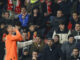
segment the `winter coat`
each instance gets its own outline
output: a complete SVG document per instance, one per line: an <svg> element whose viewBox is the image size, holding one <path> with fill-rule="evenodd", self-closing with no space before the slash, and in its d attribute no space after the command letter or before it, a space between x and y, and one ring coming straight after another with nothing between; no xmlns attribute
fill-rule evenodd
<svg viewBox="0 0 80 60"><path fill-rule="evenodd" d="M63 55L61 50L59 49L61 48L59 48L54 45L51 46L53 47L46 46L44 49L43 56L43 60L59 60L61 56L62 58L62 54Z"/></svg>
<svg viewBox="0 0 80 60"><path fill-rule="evenodd" d="M63 53L63 56L64 60L70 60L70 58L73 48L75 48L77 43L74 41L72 44L68 42L64 42L61 48Z"/></svg>
<svg viewBox="0 0 80 60"><path fill-rule="evenodd" d="M59 28L59 24L62 22L67 25L67 21L66 21L65 17L61 17L57 18L59 17L54 17L52 23L51 23L53 28L55 29L53 30L57 30Z"/></svg>

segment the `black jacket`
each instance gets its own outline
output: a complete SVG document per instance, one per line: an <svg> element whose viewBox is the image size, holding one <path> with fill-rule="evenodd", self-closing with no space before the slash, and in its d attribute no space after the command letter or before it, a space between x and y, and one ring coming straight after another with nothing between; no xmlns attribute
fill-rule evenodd
<svg viewBox="0 0 80 60"><path fill-rule="evenodd" d="M53 28L55 29L53 30L57 30L59 28L59 24L62 22L63 23L67 26L67 22L68 23L65 17L61 17L57 18L59 17L54 17L52 23L51 23Z"/></svg>
<svg viewBox="0 0 80 60"><path fill-rule="evenodd" d="M59 60L60 58L60 56L61 58L63 54L62 53L61 49L58 47L57 47L53 44L51 48L48 46L45 47L43 54L43 60ZM61 59L63 60L63 58Z"/></svg>
<svg viewBox="0 0 80 60"><path fill-rule="evenodd" d="M29 56L22 55L21 59L19 60L31 60L31 57Z"/></svg>
<svg viewBox="0 0 80 60"><path fill-rule="evenodd" d="M76 58L73 56L71 56L71 60L80 60L80 57L78 55Z"/></svg>

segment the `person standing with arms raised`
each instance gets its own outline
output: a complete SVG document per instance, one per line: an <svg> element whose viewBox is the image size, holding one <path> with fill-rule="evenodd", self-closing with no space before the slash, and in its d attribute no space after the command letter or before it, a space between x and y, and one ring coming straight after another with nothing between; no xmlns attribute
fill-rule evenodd
<svg viewBox="0 0 80 60"><path fill-rule="evenodd" d="M20 33L16 27L13 28L12 25L8 25L7 30L8 34L6 35L5 42L6 51L6 55L5 60L18 60L17 51L17 41L22 41L22 37ZM16 35L13 35L13 32L16 32Z"/></svg>

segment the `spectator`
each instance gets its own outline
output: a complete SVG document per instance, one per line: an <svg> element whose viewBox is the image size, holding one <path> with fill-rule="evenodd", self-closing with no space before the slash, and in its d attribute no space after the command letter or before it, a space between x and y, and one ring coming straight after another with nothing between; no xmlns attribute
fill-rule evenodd
<svg viewBox="0 0 80 60"><path fill-rule="evenodd" d="M70 60L70 58L73 48L76 47L76 43L77 44L75 40L74 41L74 36L73 35L69 35L68 37L68 41L63 43L62 47L61 48L64 55L63 56L64 60Z"/></svg>
<svg viewBox="0 0 80 60"><path fill-rule="evenodd" d="M79 51L79 49L78 48L74 48L72 52L71 59L72 60L80 60Z"/></svg>
<svg viewBox="0 0 80 60"><path fill-rule="evenodd" d="M30 25L29 28L28 32L27 30L28 35L28 39L31 40L35 39L32 37L35 35L36 38L38 32L35 30L35 26L34 25Z"/></svg>
<svg viewBox="0 0 80 60"><path fill-rule="evenodd" d="M30 21L31 19L30 23L34 25L35 29L42 34L42 37L44 32L45 31L44 24L45 24L43 18L42 20L43 16L43 14L42 16L39 10L39 8L34 8L32 14L30 18L31 18Z"/></svg>
<svg viewBox="0 0 80 60"><path fill-rule="evenodd" d="M30 23L36 26L36 28L40 28L44 25L40 24L42 23L42 16L38 8L34 8L32 13L31 17L30 21L31 19Z"/></svg>
<svg viewBox="0 0 80 60"><path fill-rule="evenodd" d="M55 35L53 41L55 45L56 46L60 48L61 48L61 46L59 38L60 38L59 35Z"/></svg>
<svg viewBox="0 0 80 60"><path fill-rule="evenodd" d="M61 44L65 42L66 41L67 41L69 33L70 35L70 30L69 32L64 23L60 23L59 25L59 29L58 30L53 32L52 38L54 39L54 37L56 34L60 36L60 42Z"/></svg>
<svg viewBox="0 0 80 60"><path fill-rule="evenodd" d="M56 47L53 43L53 40L49 38L47 44L48 44L44 49L43 56L43 60L59 60L60 58L61 56L62 58L62 53L60 49L61 48Z"/></svg>
<svg viewBox="0 0 80 60"><path fill-rule="evenodd" d="M25 31L24 30L22 34L23 40L24 41L28 41L28 33Z"/></svg>
<svg viewBox="0 0 80 60"><path fill-rule="evenodd" d="M41 37L39 35L35 38L37 41L38 42L34 42L31 46L31 49L32 51L36 49L37 50L39 55L41 55L43 51L45 45L44 41L42 41Z"/></svg>
<svg viewBox="0 0 80 60"><path fill-rule="evenodd" d="M29 19L29 14L27 12L25 7L23 6L21 9L21 14L17 17L19 17L19 21L21 22L21 26L24 28L27 28L28 27Z"/></svg>
<svg viewBox="0 0 80 60"><path fill-rule="evenodd" d="M25 47L24 49L23 47L23 53L20 59L21 60L31 60L31 56L29 54L29 47Z"/></svg>
<svg viewBox="0 0 80 60"><path fill-rule="evenodd" d="M52 23L51 23L55 31L56 30L57 30L60 22L62 22L67 25L67 22L64 16L62 11L60 10L57 11L57 16L53 18L53 19Z"/></svg>
<svg viewBox="0 0 80 60"><path fill-rule="evenodd" d="M76 28L75 27L75 26L76 23L80 23L80 19L77 13L78 12L73 12L72 17L70 17L70 21L72 25L72 29Z"/></svg>
<svg viewBox="0 0 80 60"><path fill-rule="evenodd" d="M2 18L1 17L1 22L3 22L8 25L8 24L15 25L14 21L15 20L10 18L10 13L7 11L5 11Z"/></svg>
<svg viewBox="0 0 80 60"><path fill-rule="evenodd" d="M80 38L80 24L78 23L76 23L75 26L75 30L74 30L70 33L73 34L75 39L78 41L79 40L80 40L79 36Z"/></svg>
<svg viewBox="0 0 80 60"><path fill-rule="evenodd" d="M34 50L32 53L32 60L41 60L41 57L39 57L38 52L39 51Z"/></svg>
<svg viewBox="0 0 80 60"><path fill-rule="evenodd" d="M55 0L56 4L57 3L59 11L60 10L62 10L64 15L66 15L67 14L66 5L64 1L65 0Z"/></svg>

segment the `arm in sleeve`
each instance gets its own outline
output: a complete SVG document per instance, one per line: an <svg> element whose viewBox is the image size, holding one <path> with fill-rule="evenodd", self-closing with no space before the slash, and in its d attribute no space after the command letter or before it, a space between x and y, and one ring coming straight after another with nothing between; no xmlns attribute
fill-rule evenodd
<svg viewBox="0 0 80 60"><path fill-rule="evenodd" d="M64 42L61 48L63 55L62 59L66 60L66 46Z"/></svg>
<svg viewBox="0 0 80 60"><path fill-rule="evenodd" d="M18 48L22 48L30 45L34 42L31 40L29 41L23 42L19 42L17 43L18 47Z"/></svg>
<svg viewBox="0 0 80 60"><path fill-rule="evenodd" d="M56 35L56 31L54 30L52 37L53 40L55 35Z"/></svg>
<svg viewBox="0 0 80 60"><path fill-rule="evenodd" d="M10 40L15 41L22 41L22 36L18 30L16 30L16 35L15 35L11 37L12 39Z"/></svg>

